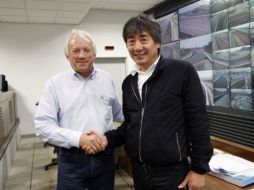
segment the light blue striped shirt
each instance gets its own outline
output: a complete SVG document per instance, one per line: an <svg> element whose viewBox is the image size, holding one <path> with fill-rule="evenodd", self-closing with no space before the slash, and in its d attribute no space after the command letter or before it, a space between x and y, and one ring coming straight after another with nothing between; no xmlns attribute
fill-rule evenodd
<svg viewBox="0 0 254 190"><path fill-rule="evenodd" d="M103 133L113 128L113 121L123 122L122 108L117 98L116 93L115 85L111 77L107 72L94 68L92 73L89 77L85 79L75 72L71 71L59 74L50 79L45 86L39 101L39 105L34 119L36 135L44 141L58 146L67 148L74 147L79 147L79 140L82 133L90 130L94 130Z"/></svg>

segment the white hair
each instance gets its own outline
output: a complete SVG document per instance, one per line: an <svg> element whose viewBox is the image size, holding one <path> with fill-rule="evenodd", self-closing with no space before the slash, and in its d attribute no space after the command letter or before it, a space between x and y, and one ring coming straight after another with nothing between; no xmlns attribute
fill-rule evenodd
<svg viewBox="0 0 254 190"><path fill-rule="evenodd" d="M75 29L74 28L69 36L67 36L64 50L65 51L65 55L68 56L69 56L69 43L72 38L76 36L77 36L91 44L94 54L95 56L96 54L96 46L90 34L87 32L83 30Z"/></svg>

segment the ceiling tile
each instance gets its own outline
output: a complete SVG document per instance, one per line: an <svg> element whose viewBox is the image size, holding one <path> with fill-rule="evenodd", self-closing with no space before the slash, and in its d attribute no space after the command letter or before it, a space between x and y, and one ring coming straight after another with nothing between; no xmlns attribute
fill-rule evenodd
<svg viewBox="0 0 254 190"><path fill-rule="evenodd" d="M56 10L43 10L33 9L29 9L27 10L27 14L30 18L31 16L40 17L55 17L56 15Z"/></svg>
<svg viewBox="0 0 254 190"><path fill-rule="evenodd" d="M27 18L22 16L0 16L0 21L9 22L24 23L28 22L27 21Z"/></svg>
<svg viewBox="0 0 254 190"><path fill-rule="evenodd" d="M26 7L29 9L47 9L51 10L55 9L55 11L58 7L58 2L45 1L29 0L24 1L26 2Z"/></svg>
<svg viewBox="0 0 254 190"><path fill-rule="evenodd" d="M91 4L92 3L60 3L59 6L59 8L57 9L62 10L66 10L81 11L85 11L90 8Z"/></svg>
<svg viewBox="0 0 254 190"><path fill-rule="evenodd" d="M55 18L53 17L28 17L29 24L30 23L52 23L52 25L55 21Z"/></svg>
<svg viewBox="0 0 254 190"><path fill-rule="evenodd" d="M94 1L92 0L56 0L54 1L61 2L65 2L78 3L90 3Z"/></svg>
<svg viewBox="0 0 254 190"><path fill-rule="evenodd" d="M132 3L132 0L109 0L110 4L111 2L114 3Z"/></svg>
<svg viewBox="0 0 254 190"><path fill-rule="evenodd" d="M55 21L55 23L62 24L79 24L82 19L76 18L59 18L57 17Z"/></svg>
<svg viewBox="0 0 254 190"><path fill-rule="evenodd" d="M152 6L145 4L129 4L126 8L126 10L138 11L142 11L141 12L146 10L152 7Z"/></svg>
<svg viewBox="0 0 254 190"><path fill-rule="evenodd" d="M58 11L57 13L57 17L73 18L84 18L82 17L86 14L84 12L70 11Z"/></svg>
<svg viewBox="0 0 254 190"><path fill-rule="evenodd" d="M96 2L109 2L109 0L94 0L93 2L95 3Z"/></svg>
<svg viewBox="0 0 254 190"><path fill-rule="evenodd" d="M94 2L91 8L97 9L101 9L104 8L104 7L106 3L104 2Z"/></svg>
<svg viewBox="0 0 254 190"><path fill-rule="evenodd" d="M125 10L128 5L129 4L121 3L108 3L103 7L106 9L122 10Z"/></svg>
<svg viewBox="0 0 254 190"><path fill-rule="evenodd" d="M164 0L0 0L0 16L3 22L18 22L25 23L23 22L32 23L55 23L78 24L85 16L90 9L118 10L139 11L141 12L150 8ZM30 18L26 18L27 15ZM10 17L7 16L10 15Z"/></svg>
<svg viewBox="0 0 254 190"><path fill-rule="evenodd" d="M140 4L138 3L145 4L153 4L154 5L159 3L165 0L137 0L139 1L135 0L132 0L133 3Z"/></svg>
<svg viewBox="0 0 254 190"><path fill-rule="evenodd" d="M26 12L25 9L14 9L4 8L0 8L0 15L6 15L6 16L10 15L17 16L26 16Z"/></svg>
<svg viewBox="0 0 254 190"><path fill-rule="evenodd" d="M54 2L58 0L30 0L33 1L54 1Z"/></svg>
<svg viewBox="0 0 254 190"><path fill-rule="evenodd" d="M0 7L15 8L25 8L25 6L23 0L0 0Z"/></svg>

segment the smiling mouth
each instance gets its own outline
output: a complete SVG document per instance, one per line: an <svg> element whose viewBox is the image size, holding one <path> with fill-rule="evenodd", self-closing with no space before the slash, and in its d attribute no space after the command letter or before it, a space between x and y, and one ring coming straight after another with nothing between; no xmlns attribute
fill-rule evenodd
<svg viewBox="0 0 254 190"><path fill-rule="evenodd" d="M145 56L145 53L141 53L143 54L135 54L133 55L137 58L141 58Z"/></svg>

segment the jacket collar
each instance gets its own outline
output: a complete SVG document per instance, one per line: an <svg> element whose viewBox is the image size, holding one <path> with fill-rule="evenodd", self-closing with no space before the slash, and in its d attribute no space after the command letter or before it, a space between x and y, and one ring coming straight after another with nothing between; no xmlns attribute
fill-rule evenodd
<svg viewBox="0 0 254 190"><path fill-rule="evenodd" d="M161 55L159 55L159 56L151 66L150 64L150 66L144 73L148 72L155 69L157 65L158 61L159 62ZM130 73L133 77L136 73L139 73L143 71L140 71L140 65L139 67L136 63L133 69Z"/></svg>
<svg viewBox="0 0 254 190"><path fill-rule="evenodd" d="M163 61L164 59L162 55L161 54L157 63L153 73L149 79L148 80L148 81L155 77L157 74L158 73L162 71L164 67ZM133 70L134 71L131 71L130 75L135 78L136 78L137 81L138 74L137 72Z"/></svg>

